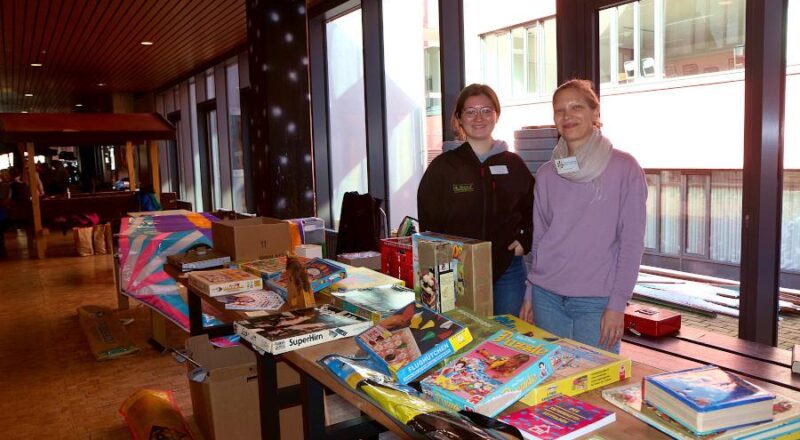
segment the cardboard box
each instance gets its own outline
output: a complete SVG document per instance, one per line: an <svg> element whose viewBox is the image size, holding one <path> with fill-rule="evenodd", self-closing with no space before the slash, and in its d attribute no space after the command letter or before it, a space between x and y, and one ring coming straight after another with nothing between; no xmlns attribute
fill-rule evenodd
<svg viewBox="0 0 800 440"><path fill-rule="evenodd" d="M341 254L337 256L337 261L356 267L365 267L377 271L381 271L381 253L374 251L365 251L363 252L357 252Z"/></svg>
<svg viewBox="0 0 800 440"><path fill-rule="evenodd" d="M425 243L436 241L449 243L452 247L452 254L456 273L454 277L455 287L455 306L471 309L480 316L491 316L493 312L493 286L491 242L444 234L429 232L417 233L412 238L413 245L415 282L415 290L420 292L419 282L424 274L420 269L429 269L430 254L433 246ZM451 309L441 309L445 312Z"/></svg>
<svg viewBox="0 0 800 440"><path fill-rule="evenodd" d="M450 242L434 240L419 239L414 235L414 257L415 291L417 301L438 312L446 312L456 308L456 290L458 267L458 259L454 257L454 245Z"/></svg>
<svg viewBox="0 0 800 440"><path fill-rule="evenodd" d="M212 239L215 249L230 256L233 261L247 261L284 254L291 249L291 240L289 230L289 224L281 220L263 217L234 220L223 220L212 223Z"/></svg>
<svg viewBox="0 0 800 440"><path fill-rule="evenodd" d="M224 348L216 348L210 344L206 334L187 338L186 347L194 361L203 366L208 371L200 383L190 377L189 384L194 416L198 426L206 439L215 440L260 438L260 424L258 386L255 353L243 346ZM196 368L191 363L187 363L190 372Z"/></svg>

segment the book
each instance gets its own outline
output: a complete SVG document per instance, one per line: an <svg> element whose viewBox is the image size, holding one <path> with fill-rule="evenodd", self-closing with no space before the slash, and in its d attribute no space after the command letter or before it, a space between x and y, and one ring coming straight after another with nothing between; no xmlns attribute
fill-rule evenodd
<svg viewBox="0 0 800 440"><path fill-rule="evenodd" d="M347 277L336 282L326 289L332 292L341 292L353 290L367 289L369 288L395 285L405 287L405 282L401 280L365 267L347 267Z"/></svg>
<svg viewBox="0 0 800 440"><path fill-rule="evenodd" d="M309 278L310 286L312 291L316 292L328 286L337 281L345 278L347 274L344 268L327 260L318 258L314 258L306 262L303 266ZM288 296L288 279L287 272L283 271L275 278L268 279L266 283L269 287L280 295L286 300Z"/></svg>
<svg viewBox="0 0 800 440"><path fill-rule="evenodd" d="M221 267L230 262L229 256L206 246L200 246L182 253L167 256L167 263L177 268L183 272L216 268Z"/></svg>
<svg viewBox="0 0 800 440"><path fill-rule="evenodd" d="M322 292L321 297L337 307L375 322L378 322L414 301L414 291L403 287L393 286L386 286L339 292Z"/></svg>
<svg viewBox="0 0 800 440"><path fill-rule="evenodd" d="M568 396L559 396L537 405L525 408L500 418L500 420L518 428L525 439L534 440L549 440L553 439L570 440L587 434L616 421L615 413Z"/></svg>
<svg viewBox="0 0 800 440"><path fill-rule="evenodd" d="M643 381L642 393L644 401L668 415L697 434L706 434L725 429L768 421L772 420L772 406L775 395L745 380L739 376L723 370L715 366L709 365L675 372L668 372L645 377Z"/></svg>
<svg viewBox="0 0 800 440"><path fill-rule="evenodd" d="M190 286L212 297L234 294L263 288L263 284L261 278L237 269L218 269L216 270L193 271L188 273L188 281Z"/></svg>
<svg viewBox="0 0 800 440"><path fill-rule="evenodd" d="M791 369L793 373L800 374L800 344L794 344L792 352L792 358Z"/></svg>
<svg viewBox="0 0 800 440"><path fill-rule="evenodd" d="M456 411L464 409L492 417L514 403L553 373L552 361L559 348L554 344L525 336L505 329L498 332L463 355L425 378L420 383L422 390L436 402Z"/></svg>
<svg viewBox="0 0 800 440"><path fill-rule="evenodd" d="M393 314L385 318L356 338L357 343L375 362L384 373L394 378L401 384L407 384L427 371L445 358L460 350L473 339L469 329L442 315L416 302L412 302Z"/></svg>
<svg viewBox="0 0 800 440"><path fill-rule="evenodd" d="M240 269L255 275L260 276L264 281L277 277L286 270L286 264L287 258L284 254L280 256L244 262L239 265ZM303 265L311 260L308 258L298 256L298 262L299 260Z"/></svg>
<svg viewBox="0 0 800 440"><path fill-rule="evenodd" d="M319 306L283 312L255 318L248 320L234 322L234 328L237 334L255 347L268 353L279 354L322 343L346 337L355 336L370 327L371 323L367 320L329 305Z"/></svg>
<svg viewBox="0 0 800 440"><path fill-rule="evenodd" d="M254 311L260 310L273 311L277 310L284 304L284 300L275 292L263 290L256 290L237 294L220 297L221 302L225 302L225 308L231 310Z"/></svg>
<svg viewBox="0 0 800 440"><path fill-rule="evenodd" d="M724 430L704 435L698 435L656 408L643 402L641 396L641 383L636 383L603 390L602 397L610 403L660 431L674 438L682 440L728 440L749 438L757 438L765 434L768 438L776 438L785 433L800 431L800 402L778 394L772 407L773 415L773 421L769 422L732 429Z"/></svg>
<svg viewBox="0 0 800 440"><path fill-rule="evenodd" d="M573 396L630 378L632 373L632 364L630 360L609 352L566 338L561 338L511 315L501 315L493 317L496 321L522 334L554 343L561 348L554 358L554 373L546 380L532 390L522 398L520 402L530 405L536 405L557 395Z"/></svg>

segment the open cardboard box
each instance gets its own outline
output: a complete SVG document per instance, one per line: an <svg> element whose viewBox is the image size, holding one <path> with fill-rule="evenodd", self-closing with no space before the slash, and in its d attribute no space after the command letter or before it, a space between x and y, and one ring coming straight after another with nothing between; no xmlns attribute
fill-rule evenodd
<svg viewBox="0 0 800 440"><path fill-rule="evenodd" d="M292 249L289 223L281 220L264 217L257 217L235 220L220 220L212 223L212 239L214 249L230 256L232 261L240 262L254 260L264 257L270 257L283 254Z"/></svg>

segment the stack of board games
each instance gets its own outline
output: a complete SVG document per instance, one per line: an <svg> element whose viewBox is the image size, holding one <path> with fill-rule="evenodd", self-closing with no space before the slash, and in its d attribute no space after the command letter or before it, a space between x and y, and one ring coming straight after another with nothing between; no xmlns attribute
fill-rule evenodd
<svg viewBox="0 0 800 440"><path fill-rule="evenodd" d="M286 265L287 257L284 255L280 256L250 261L240 264L239 268L250 273L261 277L265 281L278 277L283 272L286 270ZM311 259L300 256L297 256L298 261L302 264L308 263Z"/></svg>
<svg viewBox="0 0 800 440"><path fill-rule="evenodd" d="M472 336L472 341L463 348L461 352L467 352L493 335L498 331L507 328L489 318L483 318L470 309L459 307L444 313L445 316L462 325L468 328ZM455 358L460 357L461 353L455 353L447 358L435 368L439 369L444 366Z"/></svg>
<svg viewBox="0 0 800 440"><path fill-rule="evenodd" d="M414 291L403 287L393 286L383 286L340 292L321 292L320 297L323 301L327 300L332 305L370 320L374 322L378 322L414 301Z"/></svg>
<svg viewBox="0 0 800 440"><path fill-rule="evenodd" d="M556 345L540 340L528 337L509 330L501 330L468 352L425 378L420 383L422 390L438 403L457 411L464 409L492 417L517 401L534 387L549 377L553 371L552 362L559 349Z"/></svg>
<svg viewBox="0 0 800 440"><path fill-rule="evenodd" d="M561 348L554 358L555 371L552 376L531 391L520 400L528 405L535 405L558 395L572 396L630 378L632 373L632 364L630 360L617 355L570 339L558 337L518 318L510 315L500 315L493 318L497 322L524 335L544 340L557 345Z"/></svg>
<svg viewBox="0 0 800 440"><path fill-rule="evenodd" d="M769 422L720 431L704 435L698 435L666 414L649 404L642 401L641 388L641 382L602 390L602 397L610 403L656 429L676 439L685 440L711 440L756 439L798 438L800 431L800 402L781 395L776 395L772 410L773 420Z"/></svg>
<svg viewBox="0 0 800 440"><path fill-rule="evenodd" d="M347 270L347 277L332 284L326 290L333 292L341 292L387 286L405 286L405 282L401 280L365 267L353 267L344 265Z"/></svg>
<svg viewBox="0 0 800 440"><path fill-rule="evenodd" d="M394 377L401 384L407 384L421 375L441 361L467 345L472 339L469 329L451 320L416 302L412 302L381 321L357 337L356 342L375 362L384 374Z"/></svg>
<svg viewBox="0 0 800 440"><path fill-rule="evenodd" d="M500 420L518 428L526 440L571 440L587 434L616 421L615 413L571 397L560 396L534 406L527 407L508 415L501 417Z"/></svg>
<svg viewBox="0 0 800 440"><path fill-rule="evenodd" d="M185 251L187 252L167 256L167 263L177 268L183 272L208 269L219 268L230 262L230 257L204 245Z"/></svg>
<svg viewBox="0 0 800 440"><path fill-rule="evenodd" d="M190 286L202 292L211 297L234 294L263 288L263 284L261 278L237 269L220 269L216 270L196 271L188 272L188 281Z"/></svg>
<svg viewBox="0 0 800 440"><path fill-rule="evenodd" d="M319 258L313 258L302 265L308 275L311 289L313 292L317 292L337 281L343 279L347 276L346 270L342 267L327 260ZM288 297L288 281L287 272L283 271L277 277L267 280L267 285L285 299Z"/></svg>
<svg viewBox="0 0 800 440"><path fill-rule="evenodd" d="M320 306L293 310L259 317L244 321L235 321L234 326L236 333L255 347L268 353L279 354L343 338L357 335L370 327L371 322L363 318L341 310L329 305Z"/></svg>
<svg viewBox="0 0 800 440"><path fill-rule="evenodd" d="M772 421L772 408L775 395L745 380L739 376L711 365L694 368L675 372L668 372L644 377L642 390L643 400L688 428L696 434L702 435L746 425Z"/></svg>
<svg viewBox="0 0 800 440"><path fill-rule="evenodd" d="M246 292L220 297L219 300L225 304L225 308L229 310L254 311L273 311L277 310L284 304L284 300L275 292L264 290L254 290Z"/></svg>

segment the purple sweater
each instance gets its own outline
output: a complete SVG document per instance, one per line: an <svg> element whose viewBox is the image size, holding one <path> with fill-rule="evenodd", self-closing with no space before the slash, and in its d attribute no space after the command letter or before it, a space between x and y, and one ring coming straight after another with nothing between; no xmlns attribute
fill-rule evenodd
<svg viewBox="0 0 800 440"><path fill-rule="evenodd" d="M643 171L632 155L613 149L606 171L597 179L588 183L575 183L559 176L551 161L543 165L537 171L534 192L533 264L528 276L527 298L531 293L531 283L559 295L573 297L606 296L610 297L607 309L623 312L636 282L644 246L647 188Z"/></svg>

